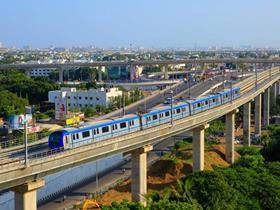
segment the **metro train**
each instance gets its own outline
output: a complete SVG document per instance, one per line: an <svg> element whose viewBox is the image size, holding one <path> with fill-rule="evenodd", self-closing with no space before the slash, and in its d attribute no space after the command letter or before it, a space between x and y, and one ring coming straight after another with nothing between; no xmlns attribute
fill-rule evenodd
<svg viewBox="0 0 280 210"><path fill-rule="evenodd" d="M125 115L119 118L114 118L95 122L78 127L66 128L52 132L48 140L49 149L71 149L86 144L100 141L114 137L146 129L166 123L170 122L172 116L172 120L178 120L204 111L209 109L229 102L239 97L240 97L240 90L239 86L234 88L225 90L214 94L183 102L172 105L172 115L171 113L171 105L157 107L146 113L140 114L133 114Z"/></svg>

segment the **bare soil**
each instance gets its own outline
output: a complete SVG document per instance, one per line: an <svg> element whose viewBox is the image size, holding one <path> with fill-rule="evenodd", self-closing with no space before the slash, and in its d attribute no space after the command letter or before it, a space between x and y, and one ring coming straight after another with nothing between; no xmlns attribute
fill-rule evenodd
<svg viewBox="0 0 280 210"><path fill-rule="evenodd" d="M179 151L176 161L168 159L163 157L157 161L149 168L147 180L148 193L153 192L157 192L161 193L164 188L173 186L178 182L176 181L185 177L192 172L192 163L191 159L192 155L192 151L188 148L187 149ZM113 201L120 202L125 199L131 201L131 181L132 180L128 179L116 187L110 190L103 195L97 199L98 203L102 205L110 205ZM205 151L205 170L213 170L214 166L224 167L228 167L229 165L225 160L225 145L217 145L209 147ZM235 151L235 159L238 159L240 155Z"/></svg>

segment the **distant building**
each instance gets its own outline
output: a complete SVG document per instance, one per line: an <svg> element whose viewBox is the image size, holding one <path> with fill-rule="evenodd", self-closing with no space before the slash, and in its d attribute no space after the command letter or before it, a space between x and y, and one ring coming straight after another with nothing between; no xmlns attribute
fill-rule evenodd
<svg viewBox="0 0 280 210"><path fill-rule="evenodd" d="M130 70L129 66L111 66L107 68L108 78L111 79L130 79Z"/></svg>
<svg viewBox="0 0 280 210"><path fill-rule="evenodd" d="M4 43L0 42L0 48L3 48L3 44Z"/></svg>
<svg viewBox="0 0 280 210"><path fill-rule="evenodd" d="M35 77L48 77L52 72L56 70L55 68L36 68L34 69L30 70L32 71L28 71L28 76Z"/></svg>
<svg viewBox="0 0 280 210"><path fill-rule="evenodd" d="M115 97L121 96L122 95L122 91L118 90L118 88L104 88L96 89L82 90L78 90L75 88L62 88L61 90L53 91L49 91L48 96L48 101L56 104L55 105L56 110L59 109L58 106L63 107L63 111L73 108L96 107L98 105L108 107Z"/></svg>

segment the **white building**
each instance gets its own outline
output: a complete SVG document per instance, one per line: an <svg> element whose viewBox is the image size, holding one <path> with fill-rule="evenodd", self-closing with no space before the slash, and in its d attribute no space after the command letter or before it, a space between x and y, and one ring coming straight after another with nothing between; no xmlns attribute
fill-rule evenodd
<svg viewBox="0 0 280 210"><path fill-rule="evenodd" d="M61 101L64 101L65 105L67 108L67 110L74 108L95 107L97 105L108 107L114 98L122 95L122 91L118 90L118 88L104 88L96 89L82 90L78 90L75 88L62 88L61 90L53 91L49 91L48 96L49 103L50 102L55 103L56 108L58 107L56 106L61 106Z"/></svg>

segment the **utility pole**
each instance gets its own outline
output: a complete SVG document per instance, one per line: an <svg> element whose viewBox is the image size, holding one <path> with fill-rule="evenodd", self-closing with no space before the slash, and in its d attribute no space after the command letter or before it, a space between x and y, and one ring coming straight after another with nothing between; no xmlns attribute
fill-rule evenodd
<svg viewBox="0 0 280 210"><path fill-rule="evenodd" d="M125 113L125 95L124 91L122 92L123 98L122 96L123 101L122 106L123 104L122 109L122 113L124 117Z"/></svg>
<svg viewBox="0 0 280 210"><path fill-rule="evenodd" d="M96 183L96 191L98 191L99 186L98 173L98 159L96 162L96 175L95 179Z"/></svg>
<svg viewBox="0 0 280 210"><path fill-rule="evenodd" d="M253 67L255 72L255 76L256 80L255 81L255 88L257 91L258 85L258 75L257 70L255 64L253 64Z"/></svg>
<svg viewBox="0 0 280 210"><path fill-rule="evenodd" d="M191 79L189 74L188 79L188 90L189 88L188 95L189 99L191 96L191 89L190 91L191 87Z"/></svg>
<svg viewBox="0 0 280 210"><path fill-rule="evenodd" d="M173 92L172 89L169 93L171 94L171 105L170 103L171 107L171 125L173 125Z"/></svg>
<svg viewBox="0 0 280 210"><path fill-rule="evenodd" d="M223 89L225 89L225 71L224 73L225 69L223 68L222 69L223 84Z"/></svg>
<svg viewBox="0 0 280 210"><path fill-rule="evenodd" d="M26 114L25 112L24 119L24 134L25 150L25 165L27 168L28 160L28 144L27 146L28 142L28 136L27 125L28 127L27 123L27 119Z"/></svg>

